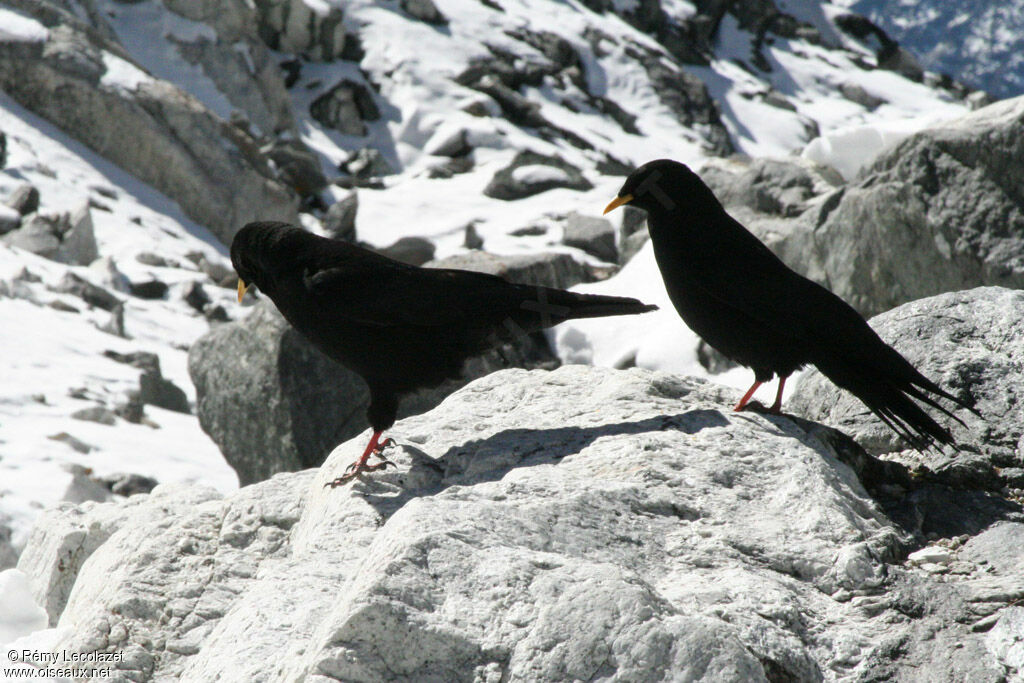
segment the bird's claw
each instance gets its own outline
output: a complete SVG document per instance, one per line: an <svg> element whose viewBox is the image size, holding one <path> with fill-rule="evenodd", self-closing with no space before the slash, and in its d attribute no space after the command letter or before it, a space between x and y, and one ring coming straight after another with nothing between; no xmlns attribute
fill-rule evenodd
<svg viewBox="0 0 1024 683"><path fill-rule="evenodd" d="M394 462L382 458L381 462L370 465L363 462L354 462L347 467L345 474L325 484L325 487L336 488L345 484L354 479L363 473L384 469L389 465L397 467Z"/></svg>
<svg viewBox="0 0 1024 683"><path fill-rule="evenodd" d="M325 487L336 488L345 484L354 479L364 472L369 472L384 469L389 465L398 468L395 463L383 457L383 451L396 445L395 440L389 437L377 445L372 451L362 458L351 463L345 470L345 474L325 484ZM381 462L371 465L366 462L370 454L379 458Z"/></svg>

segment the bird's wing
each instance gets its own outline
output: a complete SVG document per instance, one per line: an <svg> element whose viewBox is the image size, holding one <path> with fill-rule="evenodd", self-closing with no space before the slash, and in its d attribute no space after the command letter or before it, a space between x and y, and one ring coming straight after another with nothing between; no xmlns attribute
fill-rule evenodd
<svg viewBox="0 0 1024 683"><path fill-rule="evenodd" d="M803 345L822 343L854 347L874 334L856 311L833 293L789 268L753 235L728 216L733 224L709 250L687 262L694 279L705 291L706 295L740 312L784 338L790 338Z"/></svg>
<svg viewBox="0 0 1024 683"><path fill-rule="evenodd" d="M381 326L411 325L433 327L480 318L500 317L503 311L515 306L522 299L521 286L509 283L493 275L459 270L414 268L397 264L384 267L379 263L351 263L344 266L304 272L303 282L310 296L323 311L362 324Z"/></svg>

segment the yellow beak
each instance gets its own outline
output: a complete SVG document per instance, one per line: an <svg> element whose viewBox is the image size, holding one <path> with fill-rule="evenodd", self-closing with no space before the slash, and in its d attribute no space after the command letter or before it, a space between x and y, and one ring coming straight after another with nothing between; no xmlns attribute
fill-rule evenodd
<svg viewBox="0 0 1024 683"><path fill-rule="evenodd" d="M628 194L626 195L618 196L609 203L604 210L602 214L606 214L622 205L629 203L634 199L633 195Z"/></svg>
<svg viewBox="0 0 1024 683"><path fill-rule="evenodd" d="M238 295L238 302L241 303L246 293L251 285L248 285L239 277L237 289Z"/></svg>

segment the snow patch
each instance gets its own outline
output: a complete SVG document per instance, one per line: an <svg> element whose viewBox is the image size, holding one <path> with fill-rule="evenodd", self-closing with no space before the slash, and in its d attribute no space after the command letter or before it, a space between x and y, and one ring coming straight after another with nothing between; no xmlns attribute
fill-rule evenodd
<svg viewBox="0 0 1024 683"><path fill-rule="evenodd" d="M106 70L101 79L101 85L110 88L121 90L127 92L134 92L141 85L145 83L152 83L154 79L136 66L125 60L104 50L102 57Z"/></svg>
<svg viewBox="0 0 1024 683"><path fill-rule="evenodd" d="M515 181L529 185L551 182L569 182L569 175L562 169L546 165L539 164L531 165L522 166L513 170L512 177Z"/></svg>
<svg viewBox="0 0 1024 683"><path fill-rule="evenodd" d="M47 40L49 36L49 32L47 28L34 19L4 8L0 8L0 42L41 42Z"/></svg>

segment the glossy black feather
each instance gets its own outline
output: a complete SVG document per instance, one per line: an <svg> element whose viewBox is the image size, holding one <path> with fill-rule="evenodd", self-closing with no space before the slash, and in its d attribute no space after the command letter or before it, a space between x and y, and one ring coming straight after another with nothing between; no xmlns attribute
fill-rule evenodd
<svg viewBox="0 0 1024 683"><path fill-rule="evenodd" d="M493 275L460 270L421 268L404 264L346 242L323 238L284 223L249 223L236 234L231 249L232 262L240 278L270 297L287 321L327 355L362 376L370 390L369 421L376 431L387 429L394 422L400 395L457 376L465 360L519 334L534 332L569 319L642 313L656 308L630 298L586 295L550 288L510 283Z"/></svg>
<svg viewBox="0 0 1024 683"><path fill-rule="evenodd" d="M810 363L836 384L854 394L881 419L916 448L923 449L936 443L955 444L950 431L935 421L911 396L957 420L936 398L944 398L970 410L968 402L945 391L915 369L902 355L882 341L860 314L833 293L790 269L752 234L728 214L702 180L682 163L661 159L641 166L628 177L618 196L633 195L630 205L646 210L655 255L668 292L680 316L705 341L731 359L754 370L757 380L766 381L776 375L783 378Z"/></svg>

